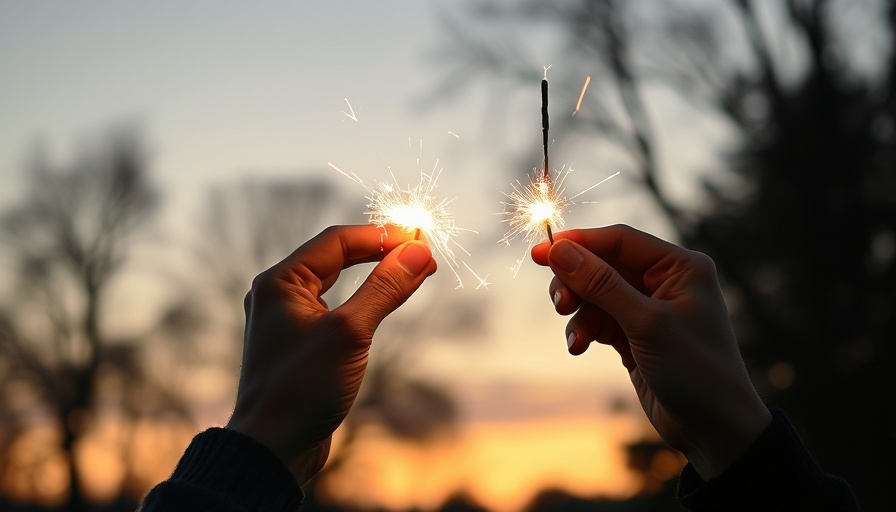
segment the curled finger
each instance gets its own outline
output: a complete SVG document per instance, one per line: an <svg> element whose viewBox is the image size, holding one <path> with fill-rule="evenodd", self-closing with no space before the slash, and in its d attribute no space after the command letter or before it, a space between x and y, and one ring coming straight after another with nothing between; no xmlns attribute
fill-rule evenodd
<svg viewBox="0 0 896 512"><path fill-rule="evenodd" d="M608 313L597 306L586 302L568 322L566 330L568 348L571 354L578 355L586 351L592 340L602 344L613 345L623 343L627 345L628 341L619 325Z"/></svg>
<svg viewBox="0 0 896 512"><path fill-rule="evenodd" d="M571 290L556 277L554 277L551 282L549 288L550 297L557 313L565 316L573 313L578 310L582 303L581 299Z"/></svg>

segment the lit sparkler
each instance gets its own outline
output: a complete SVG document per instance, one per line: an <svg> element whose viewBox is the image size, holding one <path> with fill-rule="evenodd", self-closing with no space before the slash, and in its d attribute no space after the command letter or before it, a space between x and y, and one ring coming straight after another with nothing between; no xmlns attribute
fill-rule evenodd
<svg viewBox="0 0 896 512"><path fill-rule="evenodd" d="M567 198L565 181L573 169L564 167L558 170L554 179L535 168L526 186L519 181L512 184L513 192L505 195L507 199L501 203L505 207L502 213L505 217L504 222L509 223L509 229L499 242L509 246L512 240L520 236L527 245L527 251L546 238L553 243L551 228L561 229L564 225L563 213L575 203L575 199L621 173L617 172L574 195ZM518 272L524 258L522 256L511 269L515 276Z"/></svg>
<svg viewBox="0 0 896 512"><path fill-rule="evenodd" d="M526 186L519 181L512 184L513 191L509 194L505 194L507 200L503 201L505 222L509 223L509 229L499 243L510 245L511 241L520 235L527 244L527 252L537 243L547 238L553 244L552 228L560 229L564 226L563 212L574 203L574 199L578 197L619 174L618 172L570 197L565 196L565 180L573 169L564 167L556 172L556 177L551 176L548 156L549 120L547 107L548 99L547 65L541 85L542 100L543 164L541 172L535 167ZM525 254L510 269L515 276L518 272L524 259Z"/></svg>
<svg viewBox="0 0 896 512"><path fill-rule="evenodd" d="M369 185L353 172L346 172L330 162L328 166L363 187L369 193L366 197L368 201L366 214L369 218L368 222L380 227L390 224L415 234L415 239L419 239L422 234L430 245L447 263L457 280L458 288L463 287L463 282L459 271L462 264L478 281L477 289L488 286L487 275L481 279L466 262L460 260L456 250L460 251L467 256L471 254L456 241L461 232L478 232L456 226L453 214L449 207L452 200L435 198L434 192L442 171L437 160L431 172L427 173L419 169L420 163L419 157L417 161L420 178L416 186L402 188L391 169L388 167L392 182L375 181L373 185Z"/></svg>
<svg viewBox="0 0 896 512"><path fill-rule="evenodd" d="M518 181L512 184L513 190L510 194L505 194L508 200L501 203L505 206L504 214L510 227L500 242L509 245L511 240L520 235L531 246L543 239L543 235L546 231L551 239L550 225L562 228L563 224L562 212L572 202L563 195L565 188L562 182L569 173L569 171L557 176L559 181L555 183L551 177L534 168L528 183L525 187Z"/></svg>

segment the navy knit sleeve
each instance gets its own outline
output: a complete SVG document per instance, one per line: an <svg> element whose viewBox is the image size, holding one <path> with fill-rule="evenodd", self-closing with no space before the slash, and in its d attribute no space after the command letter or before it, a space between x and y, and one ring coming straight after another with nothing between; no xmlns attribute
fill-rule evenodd
<svg viewBox="0 0 896 512"><path fill-rule="evenodd" d="M838 477L823 473L801 442L783 412L773 409L771 423L750 448L746 454L720 475L708 482L703 481L691 465L686 465L680 477L678 496L680 503L690 511L716 511L720 510L741 511L858 511L858 505L849 485Z"/></svg>
<svg viewBox="0 0 896 512"><path fill-rule="evenodd" d="M300 487L286 466L273 452L250 437L235 431L219 428L212 428L196 436L188 447L170 478L157 486L146 496L138 511L147 512L214 511L227 512L294 512L299 510L303 497Z"/></svg>

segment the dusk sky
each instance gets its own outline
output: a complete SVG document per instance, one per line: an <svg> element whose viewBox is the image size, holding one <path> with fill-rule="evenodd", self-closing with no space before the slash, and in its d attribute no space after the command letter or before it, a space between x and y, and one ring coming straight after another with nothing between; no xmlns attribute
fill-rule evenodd
<svg viewBox="0 0 896 512"><path fill-rule="evenodd" d="M488 313L486 324L463 341L427 344L414 356L415 370L455 390L469 432L464 449L474 451L497 422L518 422L517 447L549 436L551 421L575 426L569 436L580 436L583 424L624 436L620 421L597 423L615 396L636 400L617 356L609 347L597 346L575 359L565 351L564 319L554 313L547 291L551 273L532 264L521 241L508 248L496 244L506 228L500 222L502 191L509 192L511 179L524 180L533 166L514 169L527 148L540 149L539 84L509 86L504 96L494 87L470 87L466 93L446 100L431 97L444 72L434 54L452 46L439 16L462 11L467 2L450 1L418 2L389 0L377 2L149 2L145 3L75 2L3 2L0 11L0 207L17 199L24 163L35 140L42 140L57 160L64 161L81 143L101 137L118 123L136 123L149 143L152 175L165 197L158 230L167 234L162 257L183 262L208 187L246 180L324 178L340 188L343 197L363 203L364 190L327 167L329 161L366 179L387 179L390 166L400 181L417 181L416 157L423 168L444 167L438 194L452 199L457 225L477 231L458 240L472 253L464 260L492 285L477 291L475 278L462 273L465 287L454 291L454 278L441 260L439 274L389 320L397 325L446 296L481 303ZM567 217L567 228L627 223L666 238L671 235L666 225L625 177L632 165L598 145L584 142L579 150L553 155L553 163L575 168L566 185L573 194L620 170L622 175L588 193ZM669 132L662 156L668 166L684 170L711 166L713 157L694 144L695 133ZM122 318L139 323L154 299L152 279L145 277L118 291L129 310ZM568 482L575 489L626 493L626 481L607 482L612 469L597 468ZM479 496L500 510L538 474L476 490ZM533 34L534 60L557 69L577 69L582 63L565 61L546 35ZM552 120L568 115L579 93L559 87L551 96ZM655 105L673 120L687 112L672 102ZM671 187L685 198L695 186L690 175ZM545 474L561 471L562 452L544 461ZM506 269L524 254L527 260L516 278ZM363 209L356 216L331 220L336 223L364 223ZM409 350L414 350L415 333L404 333ZM560 449L541 446L545 458ZM358 120L347 118L348 100ZM397 501L414 502L406 493ZM459 485L456 474L445 480ZM592 72L583 67L581 79Z"/></svg>

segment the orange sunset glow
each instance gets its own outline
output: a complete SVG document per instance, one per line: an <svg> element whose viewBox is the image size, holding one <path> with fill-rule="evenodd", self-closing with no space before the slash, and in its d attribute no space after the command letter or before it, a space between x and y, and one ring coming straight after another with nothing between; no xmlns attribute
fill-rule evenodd
<svg viewBox="0 0 896 512"><path fill-rule="evenodd" d="M427 446L401 441L373 429L365 431L365 442L355 453L350 467L332 476L328 491L343 501L360 507L399 510L414 508L429 510L436 508L449 496L460 493L470 496L490 510L507 512L519 510L543 489L556 489L586 497L600 496L618 499L629 497L642 488L641 477L629 469L621 444L641 438L646 433L643 420L625 416L603 417L537 418L529 421L466 424L454 437ZM667 478L676 475L680 465L677 460Z"/></svg>
<svg viewBox="0 0 896 512"><path fill-rule="evenodd" d="M452 495L465 494L495 512L510 512L521 509L542 489L554 489L585 497L626 498L643 489L642 475L630 469L621 444L643 438L651 432L641 417L617 416L575 416L524 420L470 423L440 440L423 444L399 440L374 426L365 428L347 466L328 478L324 492L337 503L367 509L436 509ZM115 498L124 488L140 496L159 481L167 477L191 437L190 430L169 425L144 423L135 426L129 446L133 462L129 464L120 457L124 433L114 422L106 422L93 434L88 436L76 452L85 474L84 491L99 504ZM22 439L11 451L17 462L0 482L4 491L18 500L53 505L65 500L67 473L61 456L42 452L37 446L47 446L47 441L55 435L49 427ZM674 478L682 463L675 458L661 468L663 479ZM334 452L339 450L339 431Z"/></svg>

